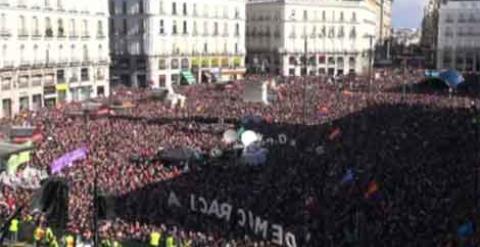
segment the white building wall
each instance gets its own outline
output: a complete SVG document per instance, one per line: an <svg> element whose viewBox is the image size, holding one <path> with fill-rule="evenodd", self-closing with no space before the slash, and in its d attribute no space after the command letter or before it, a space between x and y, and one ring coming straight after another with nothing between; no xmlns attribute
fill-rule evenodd
<svg viewBox="0 0 480 247"><path fill-rule="evenodd" d="M14 115L21 110L34 110L46 105L53 105L59 102L73 100L79 100L108 94L109 88L108 14L107 3L99 1L52 0L48 1L28 0L1 0L0 5L0 51L2 55L0 59L0 87L1 107L0 116L5 117ZM89 71L82 78L81 71Z"/></svg>
<svg viewBox="0 0 480 247"><path fill-rule="evenodd" d="M198 80L202 79L201 72L217 70L221 72L236 74L240 76L245 72L244 66L245 46L245 0L191 0L187 1L169 0L156 1L152 0L112 0L111 4L114 11L112 22L113 27L112 40L113 54L116 59L124 61L123 68L127 68L131 76L127 76L121 66L116 70L120 81L129 80L131 85L141 86L138 79L138 75L145 75L147 81L155 86L166 86L180 78L180 71L193 71ZM201 68L194 66L194 62L205 58L209 59L209 65ZM215 58L228 60L228 64L224 66L217 66L210 61ZM145 59L146 69L144 70L135 66L134 60ZM179 66L172 66L172 60L178 61ZM158 82L163 75L166 80L162 83ZM143 8L143 13L139 13L141 4ZM127 25L126 34L124 29L125 21ZM234 61L240 60L241 64L236 64ZM172 10L175 3L176 13ZM217 24L217 33L213 32ZM128 14L123 14L125 8ZM238 24L238 34L235 32ZM186 8L186 13L184 13L184 4ZM127 45L128 52L124 52ZM184 24L187 29L184 33ZM181 66L183 61L186 66ZM167 65L161 67L161 63ZM176 32L173 31L176 25Z"/></svg>
<svg viewBox="0 0 480 247"><path fill-rule="evenodd" d="M449 1L445 4L442 4L439 10L438 47L437 52L437 69L443 69L454 68L460 71L469 72L480 72L480 15L480 2L476 1Z"/></svg>
<svg viewBox="0 0 480 247"><path fill-rule="evenodd" d="M331 74L345 74L349 72L362 73L368 66L368 51L370 47L369 40L365 35L375 35L376 27L376 14L361 1L331 1L289 0L283 1L273 0L262 0L258 1L251 1L247 6L247 37L248 61L252 70L259 69L264 69L272 73L278 73L284 75L300 75L303 66L302 58L305 53L305 39L307 39L307 55L316 62L309 65L308 74L316 75L331 72ZM328 59L334 59L333 63L328 64ZM349 63L352 57L353 62Z"/></svg>

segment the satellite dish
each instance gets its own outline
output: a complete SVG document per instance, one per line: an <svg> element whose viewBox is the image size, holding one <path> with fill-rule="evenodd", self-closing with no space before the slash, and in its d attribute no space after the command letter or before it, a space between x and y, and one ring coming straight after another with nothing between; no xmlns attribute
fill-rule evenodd
<svg viewBox="0 0 480 247"><path fill-rule="evenodd" d="M250 145L258 140L258 136L257 135L254 131L248 130L244 132L243 132L241 136L241 141L244 146L245 147L251 146Z"/></svg>
<svg viewBox="0 0 480 247"><path fill-rule="evenodd" d="M237 132L235 130L231 129L227 130L226 130L223 135L223 140L226 144L230 144L235 142L237 139Z"/></svg>

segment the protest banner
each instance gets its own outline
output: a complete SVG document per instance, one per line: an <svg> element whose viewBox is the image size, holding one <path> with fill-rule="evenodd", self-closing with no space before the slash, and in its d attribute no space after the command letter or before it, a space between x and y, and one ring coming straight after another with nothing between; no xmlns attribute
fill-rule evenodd
<svg viewBox="0 0 480 247"><path fill-rule="evenodd" d="M86 147L82 147L71 152L65 154L59 158L53 161L51 165L51 170L52 174L60 172L63 168L72 166L72 163L75 161L85 159L88 151Z"/></svg>

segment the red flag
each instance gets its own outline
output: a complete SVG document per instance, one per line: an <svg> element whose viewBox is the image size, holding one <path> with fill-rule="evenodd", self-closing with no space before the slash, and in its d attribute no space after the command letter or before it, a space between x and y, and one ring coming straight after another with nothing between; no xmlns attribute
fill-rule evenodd
<svg viewBox="0 0 480 247"><path fill-rule="evenodd" d="M332 131L329 136L329 140L333 140L340 136L341 135L341 131L340 128L336 128L333 130Z"/></svg>
<svg viewBox="0 0 480 247"><path fill-rule="evenodd" d="M368 199L369 198L373 195L378 192L378 186L375 180L372 180L369 184L366 192L365 193L364 197Z"/></svg>
<svg viewBox="0 0 480 247"><path fill-rule="evenodd" d="M110 112L111 111L107 108L100 108L95 114L95 115L100 116L104 116L109 114Z"/></svg>

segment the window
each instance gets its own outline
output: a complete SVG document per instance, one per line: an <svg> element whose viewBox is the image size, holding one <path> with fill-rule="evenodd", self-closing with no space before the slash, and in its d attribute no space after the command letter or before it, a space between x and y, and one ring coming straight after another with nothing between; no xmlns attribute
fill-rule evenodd
<svg viewBox="0 0 480 247"><path fill-rule="evenodd" d="M57 7L59 10L63 10L63 1L61 0L57 0Z"/></svg>
<svg viewBox="0 0 480 247"><path fill-rule="evenodd" d="M39 27L39 22L37 17L33 17L32 22L33 35L36 36L38 36L40 34Z"/></svg>
<svg viewBox="0 0 480 247"><path fill-rule="evenodd" d="M228 35L228 23L224 23L223 34L226 38Z"/></svg>
<svg viewBox="0 0 480 247"><path fill-rule="evenodd" d="M84 37L88 37L88 22L87 20L83 20L83 35Z"/></svg>
<svg viewBox="0 0 480 247"><path fill-rule="evenodd" d="M187 26L187 21L183 21L183 34L187 34L188 33Z"/></svg>
<svg viewBox="0 0 480 247"><path fill-rule="evenodd" d="M218 35L218 22L214 22L214 30L213 35L216 36Z"/></svg>
<svg viewBox="0 0 480 247"><path fill-rule="evenodd" d="M197 30L197 23L195 20L193 23L193 35L197 35L198 31Z"/></svg>
<svg viewBox="0 0 480 247"><path fill-rule="evenodd" d="M50 2L50 0L44 0L44 4L46 9L49 9L51 7Z"/></svg>
<svg viewBox="0 0 480 247"><path fill-rule="evenodd" d="M25 19L25 18L22 14L19 18L19 35L24 36L27 34Z"/></svg>
<svg viewBox="0 0 480 247"><path fill-rule="evenodd" d="M76 36L76 26L75 19L71 19L70 22L70 36Z"/></svg>
<svg viewBox="0 0 480 247"><path fill-rule="evenodd" d="M183 3L183 15L186 16L187 14L187 4L185 3Z"/></svg>
<svg viewBox="0 0 480 247"><path fill-rule="evenodd" d="M164 34L164 30L165 32L164 27L164 20L160 20L160 25L159 32L160 34Z"/></svg>
<svg viewBox="0 0 480 247"><path fill-rule="evenodd" d="M138 4L139 4L139 13L142 14L144 13L144 4L143 0L140 0Z"/></svg>
<svg viewBox="0 0 480 247"><path fill-rule="evenodd" d="M53 37L53 32L50 18L48 17L46 17L45 22L46 27L45 36L48 37Z"/></svg>
<svg viewBox="0 0 480 247"><path fill-rule="evenodd" d="M127 3L125 0L122 4L122 12L125 16L127 13Z"/></svg>
<svg viewBox="0 0 480 247"><path fill-rule="evenodd" d="M235 53L236 54L240 53L239 52L238 45L238 43L235 43L234 47Z"/></svg>
<svg viewBox="0 0 480 247"><path fill-rule="evenodd" d="M159 68L160 70L164 70L167 69L167 64L165 59L160 59L159 62Z"/></svg>
<svg viewBox="0 0 480 247"><path fill-rule="evenodd" d="M163 0L160 0L159 3L159 13L162 14L164 13L164 4Z"/></svg>
<svg viewBox="0 0 480 247"><path fill-rule="evenodd" d="M83 48L83 60L84 62L88 62L89 56L88 52L88 48L87 45L84 45Z"/></svg>
<svg viewBox="0 0 480 247"><path fill-rule="evenodd" d="M240 27L239 23L236 23L235 28L235 36L239 36L240 34Z"/></svg>
<svg viewBox="0 0 480 247"><path fill-rule="evenodd" d="M195 2L193 5L193 15L196 16L198 15L197 10L197 5Z"/></svg>
<svg viewBox="0 0 480 247"><path fill-rule="evenodd" d="M172 5L172 14L175 15L177 14L176 2L173 2Z"/></svg>
<svg viewBox="0 0 480 247"><path fill-rule="evenodd" d="M88 81L89 79L89 73L88 68L82 68L81 71L81 80L84 81Z"/></svg>
<svg viewBox="0 0 480 247"><path fill-rule="evenodd" d="M342 12L340 12L340 21L343 22L344 20L344 13Z"/></svg>
<svg viewBox="0 0 480 247"><path fill-rule="evenodd" d="M179 63L178 59L172 59L171 62L171 69L178 69L179 67Z"/></svg>
<svg viewBox="0 0 480 247"><path fill-rule="evenodd" d="M303 14L303 18L304 20L308 20L308 14L307 10L304 10Z"/></svg>
<svg viewBox="0 0 480 247"><path fill-rule="evenodd" d="M100 38L101 37L104 35L103 28L103 23L102 21L98 21L97 24L97 34Z"/></svg>
<svg viewBox="0 0 480 247"><path fill-rule="evenodd" d="M322 20L325 21L326 21L326 12L324 11L322 11Z"/></svg>
<svg viewBox="0 0 480 247"><path fill-rule="evenodd" d="M205 37L207 34L208 36L209 31L208 33L208 24L205 20L204 22L204 27L203 28Z"/></svg>
<svg viewBox="0 0 480 247"><path fill-rule="evenodd" d="M37 63L38 61L38 46L36 43L33 48L33 59L34 63Z"/></svg>
<svg viewBox="0 0 480 247"><path fill-rule="evenodd" d="M64 20L60 19L58 21L58 36L60 37L64 37L64 30L63 21Z"/></svg>
<svg viewBox="0 0 480 247"><path fill-rule="evenodd" d="M356 16L356 12L353 12L352 15L352 20L351 18L352 22L356 22L357 20Z"/></svg>
<svg viewBox="0 0 480 247"><path fill-rule="evenodd" d="M126 35L128 34L128 28L127 21L125 18L123 21L123 34Z"/></svg>
<svg viewBox="0 0 480 247"><path fill-rule="evenodd" d="M172 34L177 34L177 22L175 20L173 21Z"/></svg>
<svg viewBox="0 0 480 247"><path fill-rule="evenodd" d="M208 44L206 43L204 43L204 53L208 53Z"/></svg>
<svg viewBox="0 0 480 247"><path fill-rule="evenodd" d="M236 7L235 10L235 19L239 19L240 17L240 13L238 7Z"/></svg>

